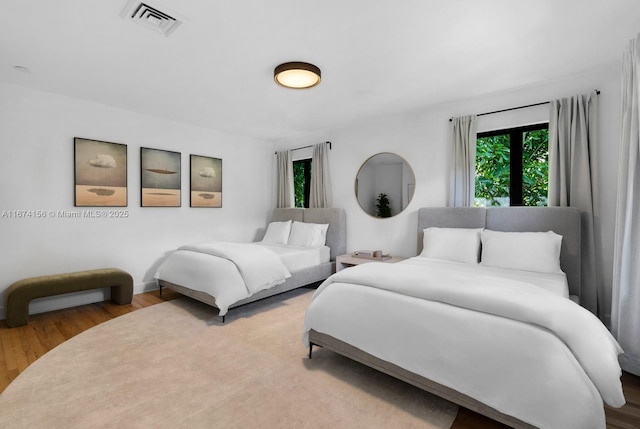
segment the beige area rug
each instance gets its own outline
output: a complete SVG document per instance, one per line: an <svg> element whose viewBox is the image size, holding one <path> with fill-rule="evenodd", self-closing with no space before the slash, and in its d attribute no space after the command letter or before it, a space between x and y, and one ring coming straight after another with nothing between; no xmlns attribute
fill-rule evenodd
<svg viewBox="0 0 640 429"><path fill-rule="evenodd" d="M315 348L311 361L301 340L304 313L312 294L310 289L300 289L229 311L225 325L218 322L215 309L187 298L182 298L139 310L106 322L80 334L52 350L29 367L13 381L0 396L0 428L362 428L450 428L457 412L457 406L407 384L326 350Z"/></svg>

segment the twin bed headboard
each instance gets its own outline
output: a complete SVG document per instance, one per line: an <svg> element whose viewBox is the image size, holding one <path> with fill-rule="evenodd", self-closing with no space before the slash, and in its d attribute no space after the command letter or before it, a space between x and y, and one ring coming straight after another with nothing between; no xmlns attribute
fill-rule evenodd
<svg viewBox="0 0 640 429"><path fill-rule="evenodd" d="M338 208L277 208L273 210L271 221L278 222L289 220L302 222L324 224L329 224L326 236L326 245L330 247L331 251L331 260L335 260L337 256L346 253L346 215L344 209Z"/></svg>
<svg viewBox="0 0 640 429"><path fill-rule="evenodd" d="M423 240L423 230L428 227L465 228L484 228L497 231L518 232L539 232L552 231L563 236L560 260L561 266L567 277L570 295L580 296L581 248L581 214L579 208L569 207L497 207L493 208L449 207L428 207L418 209L418 253L422 252Z"/></svg>

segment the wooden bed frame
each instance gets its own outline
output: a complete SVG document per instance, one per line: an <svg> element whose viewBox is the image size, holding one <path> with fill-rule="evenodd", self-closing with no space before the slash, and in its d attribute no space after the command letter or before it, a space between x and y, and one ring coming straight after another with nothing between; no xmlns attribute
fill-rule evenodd
<svg viewBox="0 0 640 429"><path fill-rule="evenodd" d="M423 243L423 230L428 227L484 228L501 231L553 231L563 236L561 256L561 267L567 275L571 295L579 295L580 287L580 258L581 214L578 208L542 207L511 207L507 208L420 208L418 218L418 255L421 251ZM517 429L531 429L535 427L514 417L503 413L473 398L402 368L393 363L378 358L337 338L313 330L309 330L309 359L312 359L312 350L314 345L333 351L441 397L466 408Z"/></svg>
<svg viewBox="0 0 640 429"><path fill-rule="evenodd" d="M309 209L295 208L277 208L273 211L271 221L276 222L290 220L310 223L329 224L326 236L326 245L331 249L329 262L297 271L292 272L290 277L283 283L272 288L264 290L230 305L229 309L236 307L304 286L324 280L335 272L336 262L336 256L346 253L346 215L344 210L339 208L313 208ZM217 308L215 297L203 292L191 289L185 285L179 285L162 280L158 280L160 295L164 286L184 295ZM222 316L223 323L226 316Z"/></svg>

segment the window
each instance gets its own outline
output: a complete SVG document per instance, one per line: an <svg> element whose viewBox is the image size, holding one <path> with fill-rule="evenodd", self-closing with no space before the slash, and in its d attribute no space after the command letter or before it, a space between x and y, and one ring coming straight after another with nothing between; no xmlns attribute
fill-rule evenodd
<svg viewBox="0 0 640 429"><path fill-rule="evenodd" d="M294 185L295 207L305 208L309 208L309 200L311 176L311 159L304 159L302 160L293 161Z"/></svg>
<svg viewBox="0 0 640 429"><path fill-rule="evenodd" d="M476 152L475 200L475 206L547 206L548 178L548 123L510 129L479 133L477 137Z"/></svg>

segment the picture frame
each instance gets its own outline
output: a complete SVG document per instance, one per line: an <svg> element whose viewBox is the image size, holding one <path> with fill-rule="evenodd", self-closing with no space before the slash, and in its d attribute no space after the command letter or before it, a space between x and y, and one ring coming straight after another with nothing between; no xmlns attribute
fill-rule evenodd
<svg viewBox="0 0 640 429"><path fill-rule="evenodd" d="M127 145L118 143L74 137L74 207L124 207L128 206L127 169Z"/></svg>
<svg viewBox="0 0 640 429"><path fill-rule="evenodd" d="M222 208L222 159L190 154L190 206L195 207Z"/></svg>
<svg viewBox="0 0 640 429"><path fill-rule="evenodd" d="M140 183L141 197L141 207L181 207L181 153L172 151L142 147L140 149L140 169L141 179Z"/></svg>

